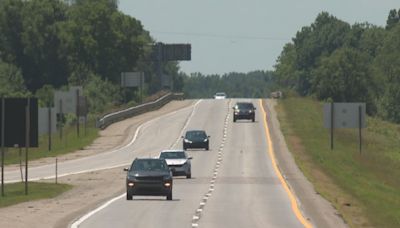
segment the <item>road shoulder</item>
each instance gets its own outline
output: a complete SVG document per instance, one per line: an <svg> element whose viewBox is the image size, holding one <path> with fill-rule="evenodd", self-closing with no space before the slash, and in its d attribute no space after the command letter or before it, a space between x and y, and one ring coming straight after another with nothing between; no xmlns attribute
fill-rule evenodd
<svg viewBox="0 0 400 228"><path fill-rule="evenodd" d="M124 192L125 180L126 173L120 168L105 170L67 176L58 179L59 182L74 185L73 189L55 198L35 201L23 203L0 209L0 227L26 228L31 227L68 227L73 220L105 202L107 200ZM173 101L156 111L149 112L111 125L100 133L100 137L89 147L63 156L58 159L63 161L80 158L86 156L94 156L100 153L121 147L127 144L133 136L138 126L145 122L168 113L176 111L194 104L194 100L185 100L183 101ZM53 163L54 157L31 162L32 165L38 166ZM55 180L46 180L49 182Z"/></svg>
<svg viewBox="0 0 400 228"><path fill-rule="evenodd" d="M280 171L293 192L294 192L296 196L301 209L305 217L310 220L315 227L347 227L347 226L334 207L320 195L316 192L312 184L310 183L297 166L288 148L284 137L280 129L280 125L274 107L277 104L275 100L267 99L269 100L263 100L263 104L267 114L266 118L270 125L270 131L277 161Z"/></svg>

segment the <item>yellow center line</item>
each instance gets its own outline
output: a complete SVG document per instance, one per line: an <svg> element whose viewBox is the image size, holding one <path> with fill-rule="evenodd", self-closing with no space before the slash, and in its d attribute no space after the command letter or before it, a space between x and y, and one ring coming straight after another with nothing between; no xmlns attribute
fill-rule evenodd
<svg viewBox="0 0 400 228"><path fill-rule="evenodd" d="M263 115L263 120L266 137L268 144L268 151L274 170L276 173L281 183L285 190L288 195L291 202L291 207L296 217L304 227L308 228L312 228L313 227L311 223L307 220L301 212L298 205L296 198L293 193L288 186L284 178L277 165L275 154L271 138L267 119L266 112L264 108L262 103L262 99L259 100L259 101Z"/></svg>

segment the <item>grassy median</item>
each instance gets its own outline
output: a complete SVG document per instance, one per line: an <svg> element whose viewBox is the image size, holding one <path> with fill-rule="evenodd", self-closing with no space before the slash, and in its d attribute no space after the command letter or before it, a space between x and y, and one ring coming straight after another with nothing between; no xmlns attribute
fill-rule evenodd
<svg viewBox="0 0 400 228"><path fill-rule="evenodd" d="M342 129L334 131L334 150L330 150L330 134L328 129L323 128L323 115L322 110L323 104L310 98L293 97L280 100L277 107L278 117L281 124L282 131L298 165L313 184L318 192L330 201L339 211L351 227L400 227L400 126L372 118L367 119L367 128L363 130L363 149L360 155L358 148L358 129Z"/></svg>
<svg viewBox="0 0 400 228"><path fill-rule="evenodd" d="M63 184L46 183L34 182L28 182L28 195L25 195L25 187L24 183L19 183L7 184L4 186L5 192L5 197L0 196L0 208L9 206L24 202L37 200L44 199L53 198L71 189L72 187L71 185Z"/></svg>

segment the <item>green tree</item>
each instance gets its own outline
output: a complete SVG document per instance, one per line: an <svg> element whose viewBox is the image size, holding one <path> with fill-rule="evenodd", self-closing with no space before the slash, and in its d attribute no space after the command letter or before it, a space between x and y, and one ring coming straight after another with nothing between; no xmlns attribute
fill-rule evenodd
<svg viewBox="0 0 400 228"><path fill-rule="evenodd" d="M319 99L326 99L330 98L336 102L366 102L371 100L368 96L368 86L371 81L371 78L368 72L367 63L368 63L366 55L352 48L342 48L337 50L330 56L322 58L318 67L312 71L313 77L313 91Z"/></svg>
<svg viewBox="0 0 400 228"><path fill-rule="evenodd" d="M386 23L386 29L390 29L389 30L394 27L394 26L400 22L400 8L397 12L396 9L391 9L393 10L390 10Z"/></svg>
<svg viewBox="0 0 400 228"><path fill-rule="evenodd" d="M400 23L391 29L384 39L382 48L380 48L379 52L375 60L374 65L374 69L376 70L377 78L379 78L379 83L382 84L379 91L378 102L378 114L385 119L395 122L400 123L400 105L399 101L400 97L400 50Z"/></svg>
<svg viewBox="0 0 400 228"><path fill-rule="evenodd" d="M30 94L28 90L26 89L22 75L21 70L17 68L17 67L11 64L5 63L0 61L0 97L25 97L29 95Z"/></svg>

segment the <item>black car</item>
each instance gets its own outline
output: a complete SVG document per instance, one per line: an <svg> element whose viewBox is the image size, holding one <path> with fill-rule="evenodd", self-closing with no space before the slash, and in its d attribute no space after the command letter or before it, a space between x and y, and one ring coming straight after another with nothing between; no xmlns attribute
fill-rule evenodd
<svg viewBox="0 0 400 228"><path fill-rule="evenodd" d="M126 196L127 200L132 200L133 195L137 195L166 196L166 200L172 200L172 193L173 179L172 174L165 160L156 158L136 158L129 169L124 170L129 172L127 173L126 186L127 192Z"/></svg>
<svg viewBox="0 0 400 228"><path fill-rule="evenodd" d="M249 102L237 102L235 106L232 108L234 109L233 116L233 122L236 122L236 120L241 119L251 119L253 123L255 120L255 112L256 108L254 107L253 103Z"/></svg>
<svg viewBox="0 0 400 228"><path fill-rule="evenodd" d="M186 132L185 136L182 136L183 140L183 149L186 150L189 148L204 148L205 150L209 150L209 140L210 136L208 136L204 130L191 130Z"/></svg>

